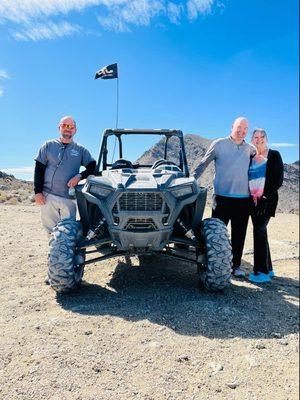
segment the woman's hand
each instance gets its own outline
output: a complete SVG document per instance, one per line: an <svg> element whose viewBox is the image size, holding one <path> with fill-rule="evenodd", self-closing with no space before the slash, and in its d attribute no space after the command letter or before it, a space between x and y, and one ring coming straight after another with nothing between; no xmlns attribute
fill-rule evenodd
<svg viewBox="0 0 300 400"><path fill-rule="evenodd" d="M265 196L261 196L263 197L259 198L257 205L257 215L259 215L261 216L266 214L267 207L268 203L267 198Z"/></svg>

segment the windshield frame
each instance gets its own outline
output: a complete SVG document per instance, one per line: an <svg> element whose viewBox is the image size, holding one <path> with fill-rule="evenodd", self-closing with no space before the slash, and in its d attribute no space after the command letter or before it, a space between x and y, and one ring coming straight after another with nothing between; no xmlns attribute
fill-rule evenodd
<svg viewBox="0 0 300 400"><path fill-rule="evenodd" d="M155 129L106 129L103 133L96 171L96 173L100 173L101 162L102 164L102 170L106 170L113 165L107 162L107 157L108 153L107 144L108 137L115 136L118 142L119 146L119 159L123 159L122 135L152 135L165 136L166 140L165 142L164 155L164 159L168 160L167 159L168 155L168 142L171 137L178 137L180 145L180 163L179 167L184 173L186 177L189 177L189 171L186 156L183 134L182 130ZM153 166L150 164L134 164L134 168L150 168Z"/></svg>

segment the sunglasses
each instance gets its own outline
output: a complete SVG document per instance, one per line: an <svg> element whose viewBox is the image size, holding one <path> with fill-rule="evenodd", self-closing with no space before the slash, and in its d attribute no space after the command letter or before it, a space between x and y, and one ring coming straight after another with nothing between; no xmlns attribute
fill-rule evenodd
<svg viewBox="0 0 300 400"><path fill-rule="evenodd" d="M60 125L61 128L72 129L76 128L75 127L75 125L65 124L64 123Z"/></svg>

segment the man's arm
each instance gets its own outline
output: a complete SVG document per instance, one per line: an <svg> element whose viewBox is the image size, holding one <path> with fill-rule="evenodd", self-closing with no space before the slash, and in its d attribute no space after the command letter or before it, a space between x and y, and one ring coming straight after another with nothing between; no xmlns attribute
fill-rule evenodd
<svg viewBox="0 0 300 400"><path fill-rule="evenodd" d="M45 199L43 193L44 180L46 165L38 161L37 160L35 164L34 177L34 184L35 200L38 205L42 205L45 204Z"/></svg>
<svg viewBox="0 0 300 400"><path fill-rule="evenodd" d="M81 179L85 179L90 175L94 174L96 167L96 161L93 160L86 165L86 169L80 173L81 177Z"/></svg>
<svg viewBox="0 0 300 400"><path fill-rule="evenodd" d="M201 175L210 163L212 161L215 159L216 155L215 151L216 141L213 141L211 145L202 159L200 163L195 170L194 175L195 179L197 180Z"/></svg>
<svg viewBox="0 0 300 400"><path fill-rule="evenodd" d="M67 187L72 187L76 186L79 182L80 180L85 179L90 175L91 175L95 172L96 166L96 161L93 160L86 165L85 170L76 175L72 178L69 181L67 185L69 186Z"/></svg>

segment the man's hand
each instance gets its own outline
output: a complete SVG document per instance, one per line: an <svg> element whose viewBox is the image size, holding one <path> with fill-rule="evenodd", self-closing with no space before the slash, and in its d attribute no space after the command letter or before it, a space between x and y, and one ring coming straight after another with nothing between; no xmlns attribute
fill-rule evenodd
<svg viewBox="0 0 300 400"><path fill-rule="evenodd" d="M72 178L71 178L67 184L67 186L71 188L76 186L79 182L81 180L81 176L82 175L78 174L76 175Z"/></svg>
<svg viewBox="0 0 300 400"><path fill-rule="evenodd" d="M35 193L35 203L38 205L44 205L46 202L45 196L41 193L37 193L36 195Z"/></svg>

